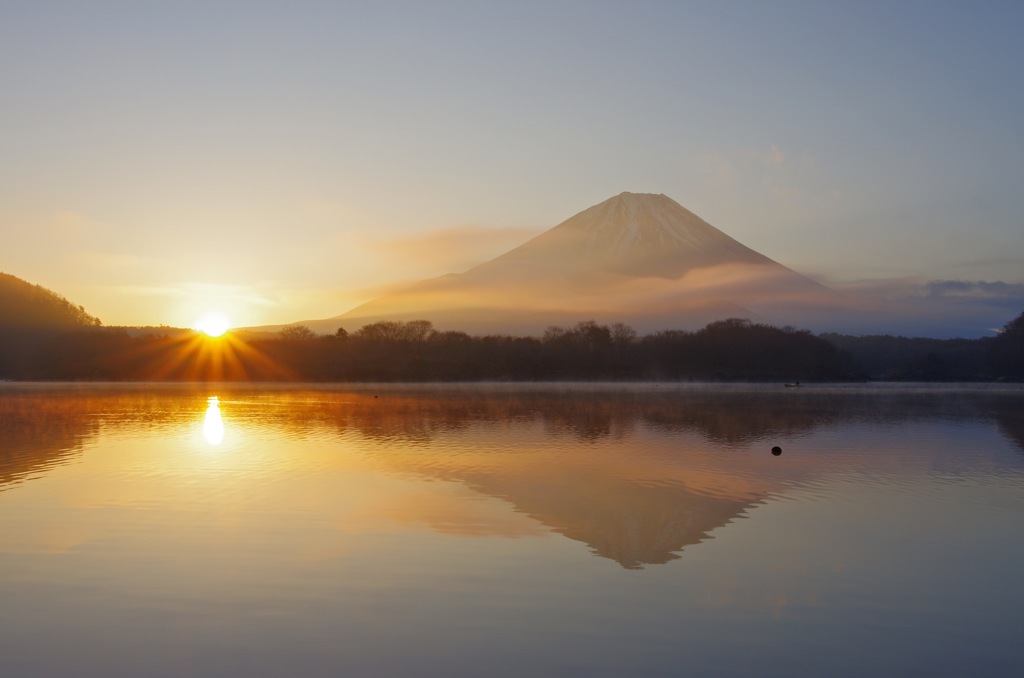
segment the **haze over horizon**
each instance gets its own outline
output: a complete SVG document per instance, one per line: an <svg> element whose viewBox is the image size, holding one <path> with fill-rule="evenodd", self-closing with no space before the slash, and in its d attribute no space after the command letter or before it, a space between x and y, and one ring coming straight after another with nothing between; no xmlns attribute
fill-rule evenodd
<svg viewBox="0 0 1024 678"><path fill-rule="evenodd" d="M371 322L431 319L440 330L458 330L478 334L544 335L546 328L586 322L625 323L644 334L670 329L696 330L718 319L743 318L782 325L810 325L833 328L837 316L857 313L852 301L756 252L707 223L665 195L624 192L579 213L521 245L465 272L428 279L372 300L338 317L302 323L321 333L333 334L339 326L351 331Z"/></svg>
<svg viewBox="0 0 1024 678"><path fill-rule="evenodd" d="M811 5L800 3L518 3L514 6L403 3L357 8L298 2L285 8L234 2L142 6L137 3L6 3L0 13L0 80L6 95L0 114L0 270L55 290L109 324L190 326L210 310L220 310L239 326L333 317L413 281L464 271L498 256L592 205L625 191L663 193L753 250L835 289L926 308L932 320L948 311L953 335L959 313L982 309L1006 323L1024 308L1024 194L1019 189L1019 159L1024 156L1024 91L1015 85L1024 63L1017 41L1024 26L1024 6L918 2Z"/></svg>

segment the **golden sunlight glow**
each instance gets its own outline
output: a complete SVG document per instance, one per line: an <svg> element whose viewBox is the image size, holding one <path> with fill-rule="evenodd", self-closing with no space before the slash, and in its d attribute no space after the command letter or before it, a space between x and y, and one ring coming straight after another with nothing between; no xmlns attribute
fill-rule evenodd
<svg viewBox="0 0 1024 678"><path fill-rule="evenodd" d="M211 337L218 337L224 334L230 327L228 320L223 314L215 312L206 314L193 328L202 332Z"/></svg>
<svg viewBox="0 0 1024 678"><path fill-rule="evenodd" d="M219 407L219 400L218 396L210 396L208 399L208 406L205 415L203 425L203 433L204 437L209 444L215 446L220 444L223 440L225 432L222 416Z"/></svg>

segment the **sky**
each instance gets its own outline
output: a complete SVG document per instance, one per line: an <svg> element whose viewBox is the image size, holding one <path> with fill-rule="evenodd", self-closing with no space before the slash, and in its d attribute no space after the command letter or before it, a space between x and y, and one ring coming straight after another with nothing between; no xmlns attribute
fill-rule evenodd
<svg viewBox="0 0 1024 678"><path fill-rule="evenodd" d="M1019 86L1024 67L1024 2L290 2L0 2L0 270L53 289L110 325L193 325L206 311L221 310L236 326L280 323L335 316L394 287L478 264L622 191L664 193L747 246L837 289L989 308L1002 324L1024 311L1024 87Z"/></svg>

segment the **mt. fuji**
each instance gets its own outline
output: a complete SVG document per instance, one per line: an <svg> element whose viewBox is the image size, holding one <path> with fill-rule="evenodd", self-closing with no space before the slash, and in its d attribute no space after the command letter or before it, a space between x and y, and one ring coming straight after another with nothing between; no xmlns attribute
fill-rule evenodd
<svg viewBox="0 0 1024 678"><path fill-rule="evenodd" d="M841 296L738 242L664 195L623 193L587 209L508 252L462 273L426 280L368 302L332 319L304 322L315 331L331 333L339 326L355 329L364 324L384 320L429 319L439 328L478 333L541 334L547 326L572 324L584 320L628 323L643 333L667 329L694 329L725 317L743 317L776 324L798 324L841 301Z"/></svg>
<svg viewBox="0 0 1024 678"><path fill-rule="evenodd" d="M573 267L581 272L598 271L636 277L679 278L692 269L731 263L758 265L775 263L726 235L664 195L622 193L582 212L517 248L473 270L513 264L550 268Z"/></svg>

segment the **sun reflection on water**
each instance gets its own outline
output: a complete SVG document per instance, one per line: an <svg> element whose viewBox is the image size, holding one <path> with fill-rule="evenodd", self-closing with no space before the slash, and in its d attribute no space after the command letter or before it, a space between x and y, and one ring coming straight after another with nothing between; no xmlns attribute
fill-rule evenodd
<svg viewBox="0 0 1024 678"><path fill-rule="evenodd" d="M208 399L208 405L205 414L203 425L203 436L210 445L215 446L219 445L223 441L225 432L223 420L221 412L219 408L219 396L210 396Z"/></svg>

